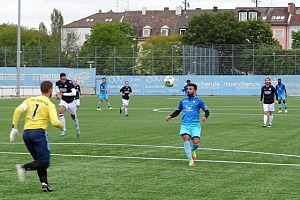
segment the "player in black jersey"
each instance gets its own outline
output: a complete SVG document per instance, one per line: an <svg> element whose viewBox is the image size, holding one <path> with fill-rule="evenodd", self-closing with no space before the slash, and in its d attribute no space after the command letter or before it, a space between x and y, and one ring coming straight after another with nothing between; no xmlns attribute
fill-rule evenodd
<svg viewBox="0 0 300 200"><path fill-rule="evenodd" d="M266 127L268 116L269 113L269 122L268 127L271 127L272 125L273 117L273 113L275 109L274 101L274 97L276 97L276 101L275 102L277 105L278 101L278 95L276 89L272 86L270 82L270 78L265 78L265 84L261 89L260 102L262 105L262 99L263 101L264 116L263 121L263 127Z"/></svg>
<svg viewBox="0 0 300 200"><path fill-rule="evenodd" d="M125 81L125 86L122 87L119 92L121 94L122 98L122 107L120 109L120 113L121 115L123 108L125 111L125 116L128 116L128 109L129 99L132 93L132 90L130 86L129 87L129 82L127 81Z"/></svg>
<svg viewBox="0 0 300 200"><path fill-rule="evenodd" d="M66 128L66 124L64 114L65 111L68 110L74 123L76 127L77 134L76 135L78 138L80 135L80 131L78 119L76 115L76 111L77 109L75 100L76 92L74 85L72 81L66 78L66 74L61 72L60 76L60 80L56 82L56 92L57 90L56 99L62 98L59 104L59 118L60 120L63 124L63 132L59 136L64 137L67 133Z"/></svg>
<svg viewBox="0 0 300 200"><path fill-rule="evenodd" d="M75 79L74 78L73 82L76 92L75 100L76 106L78 109L80 106L80 101L82 98L81 88L80 85L77 84L77 80Z"/></svg>

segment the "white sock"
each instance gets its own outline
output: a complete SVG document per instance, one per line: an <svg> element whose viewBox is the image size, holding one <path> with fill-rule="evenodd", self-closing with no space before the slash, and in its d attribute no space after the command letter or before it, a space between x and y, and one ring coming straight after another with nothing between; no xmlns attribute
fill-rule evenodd
<svg viewBox="0 0 300 200"><path fill-rule="evenodd" d="M125 114L128 114L127 110L129 109L125 108Z"/></svg>
<svg viewBox="0 0 300 200"><path fill-rule="evenodd" d="M267 122L268 115L264 114L264 119L263 117L264 121L264 124L268 123Z"/></svg>
<svg viewBox="0 0 300 200"><path fill-rule="evenodd" d="M272 126L273 116L274 115L270 115L269 118L269 124L271 124Z"/></svg>
<svg viewBox="0 0 300 200"><path fill-rule="evenodd" d="M76 130L80 130L78 119L79 118L75 118L73 121L76 127Z"/></svg>
<svg viewBox="0 0 300 200"><path fill-rule="evenodd" d="M66 132L66 126L64 114L59 114L59 120L62 122L63 126L63 131Z"/></svg>
<svg viewBox="0 0 300 200"><path fill-rule="evenodd" d="M124 106L122 106L121 109L122 111L124 108Z"/></svg>

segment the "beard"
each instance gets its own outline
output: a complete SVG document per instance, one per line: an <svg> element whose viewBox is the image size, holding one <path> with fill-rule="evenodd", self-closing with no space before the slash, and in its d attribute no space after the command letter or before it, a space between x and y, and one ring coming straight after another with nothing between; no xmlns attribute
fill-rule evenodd
<svg viewBox="0 0 300 200"><path fill-rule="evenodd" d="M190 98L194 97L194 94L192 94L188 93L188 97Z"/></svg>

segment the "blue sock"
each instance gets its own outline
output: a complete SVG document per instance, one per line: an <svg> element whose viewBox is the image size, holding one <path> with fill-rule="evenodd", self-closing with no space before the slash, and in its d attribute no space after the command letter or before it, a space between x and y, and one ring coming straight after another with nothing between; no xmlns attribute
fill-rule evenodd
<svg viewBox="0 0 300 200"><path fill-rule="evenodd" d="M198 144L193 144L192 151L193 151L199 148L200 145Z"/></svg>
<svg viewBox="0 0 300 200"><path fill-rule="evenodd" d="M278 104L279 111L280 110L282 109L282 105L280 104Z"/></svg>
<svg viewBox="0 0 300 200"><path fill-rule="evenodd" d="M111 107L110 104L110 102L106 102L106 103L109 109Z"/></svg>
<svg viewBox="0 0 300 200"><path fill-rule="evenodd" d="M102 103L100 102L98 102L98 108L100 108Z"/></svg>
<svg viewBox="0 0 300 200"><path fill-rule="evenodd" d="M284 106L286 110L287 108L287 103L284 103Z"/></svg>
<svg viewBox="0 0 300 200"><path fill-rule="evenodd" d="M184 149L186 154L189 161L190 161L194 160L192 158L191 152L190 141L184 141Z"/></svg>

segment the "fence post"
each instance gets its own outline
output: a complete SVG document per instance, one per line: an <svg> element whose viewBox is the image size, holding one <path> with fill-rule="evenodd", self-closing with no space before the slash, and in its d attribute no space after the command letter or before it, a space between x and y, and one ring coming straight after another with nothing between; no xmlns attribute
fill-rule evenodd
<svg viewBox="0 0 300 200"><path fill-rule="evenodd" d="M294 65L294 69L295 67L294 71L294 75L297 75L297 51L298 47L297 46L294 50L295 52L294 56L295 54L294 63L295 61Z"/></svg>
<svg viewBox="0 0 300 200"><path fill-rule="evenodd" d="M186 46L182 45L182 71L184 76L186 74L185 69L185 47Z"/></svg>
<svg viewBox="0 0 300 200"><path fill-rule="evenodd" d="M231 72L232 70L232 75L234 75L233 70L234 72L234 44L232 44L232 68Z"/></svg>
<svg viewBox="0 0 300 200"><path fill-rule="evenodd" d="M151 49L151 72L153 76L154 74L154 47L152 44Z"/></svg>
<svg viewBox="0 0 300 200"><path fill-rule="evenodd" d="M114 62L113 68L114 76L117 74L115 74L116 72L116 46L114 46L114 60L113 58Z"/></svg>
<svg viewBox="0 0 300 200"><path fill-rule="evenodd" d="M133 57L132 62L132 74L134 77L135 73L135 44L133 44L132 47L132 59Z"/></svg>
<svg viewBox="0 0 300 200"><path fill-rule="evenodd" d="M276 47L274 43L274 48L273 57L274 61L273 59L273 75L275 75L276 67L276 50L275 49Z"/></svg>
<svg viewBox="0 0 300 200"><path fill-rule="evenodd" d="M24 61L25 63L25 57L24 59L25 53L25 46L22 46L22 58L23 68L25 64Z"/></svg>
<svg viewBox="0 0 300 200"><path fill-rule="evenodd" d="M39 64L40 62L40 67L43 67L43 63L42 58L43 60L42 56L43 54L42 47L40 47L40 59L38 60L40 60Z"/></svg>
<svg viewBox="0 0 300 200"><path fill-rule="evenodd" d="M94 65L96 69L97 72L97 48L98 50L97 46L95 46L94 53L94 58L95 56L94 61Z"/></svg>
<svg viewBox="0 0 300 200"><path fill-rule="evenodd" d="M173 45L171 45L171 72L173 76L174 74L174 54Z"/></svg>
<svg viewBox="0 0 300 200"><path fill-rule="evenodd" d="M7 50L5 45L4 50L4 66L7 67Z"/></svg>
<svg viewBox="0 0 300 200"><path fill-rule="evenodd" d="M253 70L253 75L255 75L255 44L251 45L253 46L253 53L252 57L253 57L252 61L253 63L253 67L252 72Z"/></svg>
<svg viewBox="0 0 300 200"><path fill-rule="evenodd" d="M58 67L61 67L61 54L60 47L56 48L58 49Z"/></svg>
<svg viewBox="0 0 300 200"><path fill-rule="evenodd" d="M79 55L79 50L77 46L76 51L76 65L77 69L79 66L79 56L78 53Z"/></svg>

